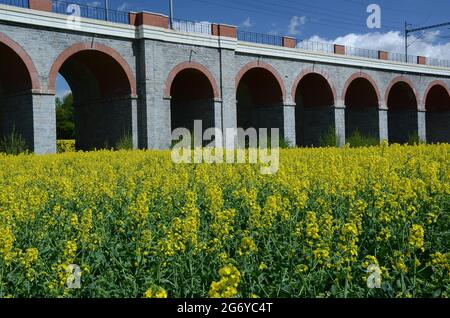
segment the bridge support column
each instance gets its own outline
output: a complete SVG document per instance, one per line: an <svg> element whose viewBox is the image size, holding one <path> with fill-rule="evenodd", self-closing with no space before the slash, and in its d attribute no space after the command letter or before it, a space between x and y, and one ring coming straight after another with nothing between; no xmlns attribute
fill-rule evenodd
<svg viewBox="0 0 450 318"><path fill-rule="evenodd" d="M139 141L138 120L138 98L136 97L132 97L131 100L131 132L133 144L133 149L138 149L139 147Z"/></svg>
<svg viewBox="0 0 450 318"><path fill-rule="evenodd" d="M222 112L222 118L223 132L226 136L226 129L229 128L237 129L237 108L235 77L236 75L234 70L235 58L235 52L232 50L222 48L220 52L221 64L221 84ZM235 140L226 140L225 137L224 142L225 149L235 148Z"/></svg>
<svg viewBox="0 0 450 318"><path fill-rule="evenodd" d="M13 132L24 140L29 151L37 154L56 153L56 126L55 95L47 92L33 91L26 91L2 97L0 101L0 137L9 137Z"/></svg>
<svg viewBox="0 0 450 318"><path fill-rule="evenodd" d="M30 144L30 150L37 154L43 154L56 153L56 118L55 99L55 95L44 92L32 92L32 109L29 110L32 115L32 144Z"/></svg>
<svg viewBox="0 0 450 318"><path fill-rule="evenodd" d="M389 141L388 130L388 110L384 107L380 107L378 111L379 116L379 140L381 144L384 141Z"/></svg>
<svg viewBox="0 0 450 318"><path fill-rule="evenodd" d="M222 111L223 103L221 99L215 99L214 102L214 128L217 128L222 129Z"/></svg>
<svg viewBox="0 0 450 318"><path fill-rule="evenodd" d="M280 137L284 138L285 143L286 141L291 146L295 146L296 144L296 130L295 105L286 105L286 104L282 106L283 108L283 121L282 134Z"/></svg>
<svg viewBox="0 0 450 318"><path fill-rule="evenodd" d="M146 148L151 149L158 149L162 150L171 148L171 136L172 131L171 122L171 99L169 98L156 99L147 95L146 115L143 119L147 122L146 129L146 137L147 143Z"/></svg>
<svg viewBox="0 0 450 318"><path fill-rule="evenodd" d="M425 143L427 142L427 138L426 131L427 131L426 124L426 112L422 110L419 110L417 115L418 125L418 137L420 142L424 142Z"/></svg>
<svg viewBox="0 0 450 318"><path fill-rule="evenodd" d="M215 99L214 102L214 128L222 130L222 111L223 103L221 99ZM218 146L220 147L223 147L224 140L222 140L222 144ZM224 134L222 131L222 139L223 138Z"/></svg>
<svg viewBox="0 0 450 318"><path fill-rule="evenodd" d="M343 102L342 105L338 105L338 106L334 108L335 130L337 146L340 147L344 146L346 138L345 134L346 130L345 121L345 107L343 107Z"/></svg>

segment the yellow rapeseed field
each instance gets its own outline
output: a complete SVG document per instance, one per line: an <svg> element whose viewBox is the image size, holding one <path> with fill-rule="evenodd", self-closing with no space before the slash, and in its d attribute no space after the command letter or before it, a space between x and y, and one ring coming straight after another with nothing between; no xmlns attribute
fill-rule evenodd
<svg viewBox="0 0 450 318"><path fill-rule="evenodd" d="M148 151L75 153L43 156L23 155L15 157L0 155L0 297L423 297L450 297L450 145L384 146L356 149L306 149L282 150L280 169L276 175L262 175L258 165L242 164L172 164L169 152ZM74 264L81 275L79 288L72 287Z"/></svg>

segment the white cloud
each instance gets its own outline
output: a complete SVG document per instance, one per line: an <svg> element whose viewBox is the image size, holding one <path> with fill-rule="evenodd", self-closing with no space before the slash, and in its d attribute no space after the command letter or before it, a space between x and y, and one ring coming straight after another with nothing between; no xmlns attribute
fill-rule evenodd
<svg viewBox="0 0 450 318"><path fill-rule="evenodd" d="M247 20L246 18L242 24L242 27L249 28L255 25L252 22L250 17L247 18Z"/></svg>
<svg viewBox="0 0 450 318"><path fill-rule="evenodd" d="M67 94L71 93L71 90L69 89L61 89L56 92L56 97L60 98L61 99L67 95Z"/></svg>
<svg viewBox="0 0 450 318"><path fill-rule="evenodd" d="M271 26L271 28L269 32L267 33L270 35L275 35L275 36L280 34L281 32L280 28L278 27L276 23L272 23Z"/></svg>
<svg viewBox="0 0 450 318"><path fill-rule="evenodd" d="M301 34L301 30L300 32L299 27L305 24L307 20L308 19L304 16L298 17L300 16L293 16L290 21L288 28L289 35L297 35Z"/></svg>
<svg viewBox="0 0 450 318"><path fill-rule="evenodd" d="M118 6L117 10L120 11L124 11L130 7L130 4L127 2L122 3L120 6Z"/></svg>
<svg viewBox="0 0 450 318"><path fill-rule="evenodd" d="M98 1L91 1L86 3L88 4L86 5L93 7L98 7L102 4Z"/></svg>
<svg viewBox="0 0 450 318"><path fill-rule="evenodd" d="M399 31L391 31L386 33L374 32L375 33L358 34L352 33L332 39L326 39L316 35L309 38L308 40L315 42L334 43L352 47L376 50L380 50L397 53L404 53L404 35ZM436 40L440 33L438 32L428 32L420 36L410 36L409 41L410 45L408 54L450 60L450 42L446 43L436 43Z"/></svg>

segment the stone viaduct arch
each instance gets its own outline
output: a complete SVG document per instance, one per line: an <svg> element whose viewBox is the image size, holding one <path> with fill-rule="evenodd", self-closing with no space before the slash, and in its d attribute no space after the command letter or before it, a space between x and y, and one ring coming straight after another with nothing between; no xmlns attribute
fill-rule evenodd
<svg viewBox="0 0 450 318"><path fill-rule="evenodd" d="M230 128L280 128L281 136L295 146L317 146L325 134L333 128L338 145L343 145L346 137L357 131L363 134L402 143L414 136L433 142L448 141L450 68L430 65L426 57L420 57L413 63L388 62L389 54L381 51L369 58L348 56L342 46L326 47L322 53L307 49L296 49L294 40L284 37L274 45L261 44L260 38L251 38L250 42L241 40L235 27L214 24L201 35L195 30L179 32L169 29L168 17L148 12L130 13L121 24L82 18L78 29L67 26L66 16L52 11L52 7L34 9L1 6L0 12L0 135L10 133L13 126L26 140L31 151L38 153L56 152L55 80L59 72L69 83L75 99L77 146L81 149L113 147L121 137L131 135L134 146L153 149L168 149L171 144L171 129L179 127L192 128L194 119L202 119L204 129L211 127Z"/></svg>
<svg viewBox="0 0 450 318"><path fill-rule="evenodd" d="M283 79L275 68L269 64L262 62L250 62L243 67L237 74L235 78L236 91L237 127L245 129L252 127L257 129L262 128L268 128L268 134L270 135L270 128L279 128L283 134L284 129L283 106L286 99L286 91Z"/></svg>
<svg viewBox="0 0 450 318"><path fill-rule="evenodd" d="M34 64L27 52L16 42L4 34L0 32L0 138L10 134L14 131L22 136L30 149L33 150L34 144L33 117L33 100L32 91L38 91L40 87L39 77Z"/></svg>
<svg viewBox="0 0 450 318"><path fill-rule="evenodd" d="M329 129L334 129L336 124L335 119L336 90L329 76L325 72L309 69L305 69L297 76L292 89L292 97L296 104L295 116L296 130L296 142L298 146L319 146L321 138L331 130Z"/></svg>
<svg viewBox="0 0 450 318"><path fill-rule="evenodd" d="M439 143L443 142L450 143L450 90L444 82L440 80L435 80L429 84L424 94L424 103L426 111L426 128L427 141L431 143Z"/></svg>
<svg viewBox="0 0 450 318"><path fill-rule="evenodd" d="M379 113L379 108L381 97L377 84L371 76L363 72L357 72L349 77L345 84L341 95L344 101L345 107L345 118L346 134L347 139L357 132L366 137L372 137L380 140Z"/></svg>
<svg viewBox="0 0 450 318"><path fill-rule="evenodd" d="M220 114L219 110L215 106L216 101L220 99L220 91L213 75L206 67L201 64L194 62L182 62L175 67L170 73L166 81L164 94L166 99L170 97L171 128L173 130L177 128L186 128L193 132L194 126L194 120L202 120L202 130L205 131L206 129L216 127L216 119Z"/></svg>
<svg viewBox="0 0 450 318"><path fill-rule="evenodd" d="M388 129L389 141L392 143L406 143L410 140L419 137L419 118L418 120L419 100L417 91L411 80L404 76L400 76L393 79L390 83L385 94L385 99L388 110Z"/></svg>
<svg viewBox="0 0 450 318"><path fill-rule="evenodd" d="M48 88L54 91L57 74L60 73L68 83L73 93L75 132L77 149L86 150L116 147L117 143L124 138L131 138L134 148L137 144L136 91L136 80L130 67L124 59L115 50L102 44L78 43L64 50L54 61L48 76Z"/></svg>

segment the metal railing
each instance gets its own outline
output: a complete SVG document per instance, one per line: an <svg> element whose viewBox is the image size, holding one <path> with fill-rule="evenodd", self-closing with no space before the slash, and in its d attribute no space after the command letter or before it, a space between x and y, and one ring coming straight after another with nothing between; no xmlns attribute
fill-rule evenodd
<svg viewBox="0 0 450 318"><path fill-rule="evenodd" d="M412 55L408 55L406 60L406 55L401 53L388 53L388 59L391 61L400 62L404 63L417 64L417 56Z"/></svg>
<svg viewBox="0 0 450 318"><path fill-rule="evenodd" d="M249 42L268 45L279 46L283 46L283 37L273 35L256 33L245 31L238 31L238 40L241 41Z"/></svg>
<svg viewBox="0 0 450 318"><path fill-rule="evenodd" d="M69 2L57 0L52 0L53 7L52 11L56 13L71 15L76 14L76 9L72 6L74 5L78 7L80 12L79 12L81 17L112 22L125 24L129 24L129 13L124 11L111 10L111 9L106 10L105 8L85 5L73 2Z"/></svg>
<svg viewBox="0 0 450 318"><path fill-rule="evenodd" d="M0 4L15 6L19 7L28 8L29 6L29 0L0 0Z"/></svg>
<svg viewBox="0 0 450 318"><path fill-rule="evenodd" d="M76 13L72 5L75 5L79 12L81 17L126 24L130 23L129 12L108 9L71 2L56 0L52 0L52 11L56 13L71 15ZM250 32L238 30L237 34L238 40L248 42L276 46L284 46L284 40L282 36ZM172 28L178 31L190 33L198 33L212 35L212 24L208 22L198 22L176 19L172 19ZM334 44L296 40L296 48L316 52L334 53ZM350 47L346 46L346 56L354 56L375 59L379 59L379 51L375 50ZM388 52L388 60L396 62L414 64L418 64L418 56L411 55L405 56L405 54ZM440 67L450 68L450 60L443 60L435 58L426 58L426 65ZM29 0L0 0L0 4L20 7L29 8Z"/></svg>
<svg viewBox="0 0 450 318"><path fill-rule="evenodd" d="M197 33L211 35L212 33L212 24L208 22L199 22L184 20L176 19L172 19L172 29L176 30L177 31L191 33Z"/></svg>
<svg viewBox="0 0 450 318"><path fill-rule="evenodd" d="M334 45L329 43L324 43L308 41L297 41L297 48L310 51L321 52L330 53L334 53Z"/></svg>
<svg viewBox="0 0 450 318"><path fill-rule="evenodd" d="M350 47L346 46L346 55L351 56L361 57L373 59L378 59L378 52L377 50L365 49Z"/></svg>
<svg viewBox="0 0 450 318"><path fill-rule="evenodd" d="M426 58L426 64L430 66L431 66L443 67L450 68L450 60L442 60L434 58Z"/></svg>

